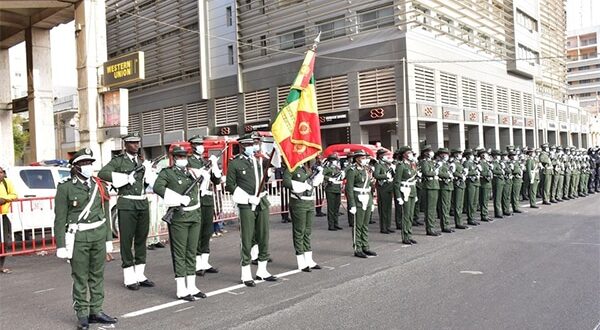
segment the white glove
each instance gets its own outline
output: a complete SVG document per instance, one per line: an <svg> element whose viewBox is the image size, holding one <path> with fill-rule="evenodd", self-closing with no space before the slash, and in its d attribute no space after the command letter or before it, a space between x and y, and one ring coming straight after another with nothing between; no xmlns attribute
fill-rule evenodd
<svg viewBox="0 0 600 330"><path fill-rule="evenodd" d="M190 197L186 195L187 196L181 196L180 203L180 204L184 206L188 206L190 204L191 200L191 198Z"/></svg>
<svg viewBox="0 0 600 330"><path fill-rule="evenodd" d="M415 202L418 201L418 197L416 195L415 198Z"/></svg>
<svg viewBox="0 0 600 330"><path fill-rule="evenodd" d="M253 195L248 198L249 205L250 204L255 205L259 205L260 203L260 197L258 197Z"/></svg>
<svg viewBox="0 0 600 330"><path fill-rule="evenodd" d="M399 205L403 205L404 203L404 199L402 198L397 198L398 203Z"/></svg>
<svg viewBox="0 0 600 330"><path fill-rule="evenodd" d="M56 256L61 259L65 259L68 258L68 253L66 248L58 248L56 251Z"/></svg>
<svg viewBox="0 0 600 330"><path fill-rule="evenodd" d="M128 179L128 183L131 185L135 184L136 180L134 174L135 176L135 172L133 172L129 174Z"/></svg>
<svg viewBox="0 0 600 330"><path fill-rule="evenodd" d="M387 178L389 179L393 179L393 178L392 174L388 172L387 174Z"/></svg>
<svg viewBox="0 0 600 330"><path fill-rule="evenodd" d="M349 211L350 213L354 215L354 213L355 215L357 211L356 207L351 207Z"/></svg>
<svg viewBox="0 0 600 330"><path fill-rule="evenodd" d="M106 253L110 253L113 252L113 242L111 241L107 241L105 242L106 246Z"/></svg>
<svg viewBox="0 0 600 330"><path fill-rule="evenodd" d="M269 194L268 193L267 191L266 191L264 191L259 194L259 198L261 198L261 199Z"/></svg>
<svg viewBox="0 0 600 330"><path fill-rule="evenodd" d="M218 162L218 157L214 155L211 155L208 160L213 164L213 166L217 164Z"/></svg>
<svg viewBox="0 0 600 330"><path fill-rule="evenodd" d="M374 204L372 204L371 211L372 212L374 212L375 208L376 210L376 205Z"/></svg>
<svg viewBox="0 0 600 330"><path fill-rule="evenodd" d="M324 178L323 174L320 173L316 175L313 180L313 184L312 185L316 187L322 184L324 180Z"/></svg>
<svg viewBox="0 0 600 330"><path fill-rule="evenodd" d="M304 183L304 187L305 191L312 191L313 187L313 185L312 185L305 181L306 182L302 182Z"/></svg>

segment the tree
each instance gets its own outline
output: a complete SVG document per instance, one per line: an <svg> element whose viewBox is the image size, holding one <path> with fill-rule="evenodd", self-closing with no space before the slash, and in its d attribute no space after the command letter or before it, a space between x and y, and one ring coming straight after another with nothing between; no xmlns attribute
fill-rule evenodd
<svg viewBox="0 0 600 330"><path fill-rule="evenodd" d="M25 148L29 142L29 132L23 130L23 117L16 115L18 116L13 116L12 124L13 126L14 155L15 160L19 160L23 158Z"/></svg>

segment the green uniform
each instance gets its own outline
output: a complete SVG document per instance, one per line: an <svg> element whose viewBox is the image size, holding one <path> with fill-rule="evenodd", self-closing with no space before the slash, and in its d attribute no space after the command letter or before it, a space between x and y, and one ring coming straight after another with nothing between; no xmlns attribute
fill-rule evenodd
<svg viewBox="0 0 600 330"><path fill-rule="evenodd" d="M345 192L347 198L348 210L355 208L353 234L353 248L355 252L363 252L369 250L368 231L368 225L371 214L373 202L373 198L371 188L371 182L372 178L370 173L364 167L353 164L347 168Z"/></svg>
<svg viewBox="0 0 600 330"><path fill-rule="evenodd" d="M450 229L449 222L451 203L453 188L453 173L450 168L449 164L445 161L441 161L441 165L439 169L439 191L438 210L440 222L440 226L443 231L447 231Z"/></svg>
<svg viewBox="0 0 600 330"><path fill-rule="evenodd" d="M391 226L392 204L394 187L393 183L394 169L391 164L379 159L375 165L374 176L377 181L377 190L378 212L380 223L380 231L383 233L391 231Z"/></svg>
<svg viewBox="0 0 600 330"><path fill-rule="evenodd" d="M579 196L578 192L580 179L581 175L581 166L578 160L575 159L574 162L573 160L574 164L572 175L572 185L571 194L572 198L578 198Z"/></svg>
<svg viewBox="0 0 600 330"><path fill-rule="evenodd" d="M146 262L146 242L149 231L149 205L146 195L145 168L139 158L125 153L114 157L97 175L102 179L112 183L113 187L117 188L119 196L117 202L120 249L125 285L130 285L147 280L143 273ZM131 180L123 184L121 176L134 176ZM138 269L134 268L139 265Z"/></svg>
<svg viewBox="0 0 600 330"><path fill-rule="evenodd" d="M464 202L464 198L466 186L467 171L459 160L455 159L453 162L454 174L453 172L454 182L454 186L452 198L452 204L454 220L455 226L462 226L462 217Z"/></svg>
<svg viewBox="0 0 600 330"><path fill-rule="evenodd" d="M466 182L466 191L465 195L466 203L465 202L467 218L467 223L472 225L475 224L475 215L477 208L478 202L480 181L477 166L472 160L466 160L463 165L467 171Z"/></svg>
<svg viewBox="0 0 600 330"><path fill-rule="evenodd" d="M513 167L510 160L503 160L501 163L503 167L504 173L504 187L502 197L502 214L508 216L512 215L511 204L511 196L513 185L513 177L512 173Z"/></svg>
<svg viewBox="0 0 600 330"><path fill-rule="evenodd" d="M333 230L337 227L339 227L339 211L341 204L341 185L345 173L337 166L328 166L323 169L325 189L327 204L327 217L329 229Z"/></svg>
<svg viewBox="0 0 600 330"><path fill-rule="evenodd" d="M402 209L402 237L403 243L412 239L412 223L415 210L415 202L417 195L416 189L417 171L416 164L405 160L397 163L395 171L394 184L395 195L403 200Z"/></svg>
<svg viewBox="0 0 600 330"><path fill-rule="evenodd" d="M265 186L263 188L258 205L254 206L247 201L244 203L237 203L239 210L239 214L241 229L241 263L242 267L250 265L251 260L250 251L255 240L258 245L259 251L258 258L259 262L266 262L269 258L268 243L269 245L269 208L270 204L266 196ZM245 193L250 196L256 196L261 181L264 174L264 165L261 158L260 160L253 156L237 155L229 164L226 182L226 190L233 194L239 187L241 194Z"/></svg>
<svg viewBox="0 0 600 330"><path fill-rule="evenodd" d="M565 160L563 161L564 167L564 176L563 195L563 199L570 199L570 189L572 174L573 166L570 160L570 156L567 156Z"/></svg>
<svg viewBox="0 0 600 330"><path fill-rule="evenodd" d="M70 262L72 271L73 285L72 289L73 305L78 317L86 317L90 314L96 314L102 312L102 306L104 298L104 267L106 252L106 242L112 241L112 232L110 226L110 221L106 220L106 211L107 203L103 203L100 190L106 191L106 187L97 185L96 180L82 180L74 178L59 184L55 198L55 210L54 231L57 249L65 248L66 243L65 238L66 232L79 224L79 228L75 233L72 258ZM91 200L88 216L81 216L82 212L86 209Z"/></svg>
<svg viewBox="0 0 600 330"><path fill-rule="evenodd" d="M480 185L479 204L481 219L483 221L485 220L490 221L489 216L488 205L492 188L492 181L494 176L490 167L490 165L486 160L482 160L478 166L480 174Z"/></svg>
<svg viewBox="0 0 600 330"><path fill-rule="evenodd" d="M555 173L558 178L556 196L556 200L558 201L562 201L563 199L564 184L565 174L565 166L564 162L560 159L559 159L555 168Z"/></svg>
<svg viewBox="0 0 600 330"><path fill-rule="evenodd" d="M303 166L299 166L295 171L291 172L286 168L283 174L283 186L290 190L290 214L292 222L292 232L293 244L296 256L302 255L306 252L312 251L311 244L311 238L312 226L315 214L315 192L309 179L311 175L311 170L307 169Z"/></svg>
<svg viewBox="0 0 600 330"><path fill-rule="evenodd" d="M168 226L171 248L171 254L175 276L177 278L185 277L195 275L196 269L196 254L200 232L201 215L198 185L195 185L193 189L186 195L191 199L188 205L177 210L173 216L172 223ZM154 192L164 198L166 206L177 206L181 205L178 201L172 202L169 198L173 191L178 199L183 194L186 189L194 183L195 179L199 173L192 173L190 168L181 168L176 166L172 166L161 170L153 186Z"/></svg>
<svg viewBox="0 0 600 330"><path fill-rule="evenodd" d="M523 182L523 173L525 166L521 164L519 160L512 160L512 180L511 203L513 212L520 212L521 187Z"/></svg>
<svg viewBox="0 0 600 330"><path fill-rule="evenodd" d="M558 198L558 191L559 181L562 176L562 172L559 167L560 167L560 161L556 158L558 157L554 157L551 159L551 163L553 168L553 178L551 188L550 197L550 201L552 202L556 202Z"/></svg>
<svg viewBox="0 0 600 330"><path fill-rule="evenodd" d="M493 190L493 196L494 216L501 218L503 213L502 212L502 200L504 189L505 182L504 179L504 170L501 161L494 159L492 162L492 168L491 170L493 174L492 188Z"/></svg>
<svg viewBox="0 0 600 330"><path fill-rule="evenodd" d="M212 268L208 261L210 250L210 239L213 232L214 208L214 201L213 197L214 189L214 185L221 183L221 172L218 168L216 171L211 167L211 162L203 159L194 154L193 156L188 158L189 167L199 169L204 178L200 187L201 218L200 227L200 232L198 245L196 253L196 266L197 270L206 270Z"/></svg>
<svg viewBox="0 0 600 330"><path fill-rule="evenodd" d="M534 207L536 203L536 199L537 189L539 182L539 164L538 160L534 157L529 157L526 162L525 176L525 180L529 181L529 197L530 207Z"/></svg>
<svg viewBox="0 0 600 330"><path fill-rule="evenodd" d="M550 203L551 189L553 178L553 172L554 174L552 162L548 153L546 152L542 152L539 157L539 161L542 167L542 171L543 177L542 176L543 184L542 199L545 204Z"/></svg>
<svg viewBox="0 0 600 330"><path fill-rule="evenodd" d="M349 212L348 213L348 223L349 227L353 227L354 225L354 219L355 215L354 215ZM343 168L344 173L344 177L346 177L347 179L348 172L351 168L353 166L347 166L344 170ZM346 198L347 200L347 195Z"/></svg>
<svg viewBox="0 0 600 330"><path fill-rule="evenodd" d="M438 165L433 160L427 159L422 159L419 164L419 168L422 175L422 180L423 198L422 205L425 215L424 215L426 227L426 231L430 233L434 231L435 220L437 212L438 194L440 189L438 173L439 171Z"/></svg>

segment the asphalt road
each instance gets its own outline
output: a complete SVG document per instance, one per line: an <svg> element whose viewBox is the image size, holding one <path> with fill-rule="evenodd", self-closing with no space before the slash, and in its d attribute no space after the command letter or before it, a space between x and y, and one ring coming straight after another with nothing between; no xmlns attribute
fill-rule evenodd
<svg viewBox="0 0 600 330"><path fill-rule="evenodd" d="M175 285L168 248L148 252L147 274L158 286L134 292L123 289L119 259L106 264L104 312L120 318L116 329L226 329L298 329L302 328L353 329L377 328L384 329L600 329L600 194L535 209L524 208L526 213L436 238L424 236L424 227L416 227L415 238L420 244L407 247L400 244L400 233L380 235L377 224L371 225L370 242L378 257L363 259L352 257L351 238L345 215L341 217L344 230L335 232L326 231L326 218L317 218L313 232L313 249L315 258L325 269L298 274L291 241L291 224L280 224L278 217L271 217L271 252L274 262L269 264L269 272L284 275L278 283L262 282L252 289L239 285L239 240L236 226L228 226L229 233L212 241L211 263L221 271L197 280L198 288L210 294L207 299L189 303L174 299ZM9 275L0 275L0 326L4 329L71 329L76 325L70 295L70 266L52 256L22 256L8 259L7 263L14 271ZM102 329L95 324L91 329Z"/></svg>

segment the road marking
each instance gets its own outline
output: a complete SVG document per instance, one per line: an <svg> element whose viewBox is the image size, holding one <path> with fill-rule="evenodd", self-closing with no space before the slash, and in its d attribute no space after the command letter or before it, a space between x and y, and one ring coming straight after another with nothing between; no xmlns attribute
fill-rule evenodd
<svg viewBox="0 0 600 330"><path fill-rule="evenodd" d="M183 308L182 308L175 311L173 312L176 313L187 310L195 308L193 307L195 306L191 306Z"/></svg>
<svg viewBox="0 0 600 330"><path fill-rule="evenodd" d="M568 244L577 245L585 245L600 246L600 243L594 243L578 242L572 242L574 243L570 243Z"/></svg>
<svg viewBox="0 0 600 330"><path fill-rule="evenodd" d="M460 271L461 274L480 275L484 273L480 271L473 271L467 270L465 271Z"/></svg>
<svg viewBox="0 0 600 330"><path fill-rule="evenodd" d="M41 293L55 290L55 288L50 288L48 289L40 290L32 292L35 294L37 294Z"/></svg>
<svg viewBox="0 0 600 330"><path fill-rule="evenodd" d="M600 330L600 320L599 322L593 330Z"/></svg>
<svg viewBox="0 0 600 330"><path fill-rule="evenodd" d="M99 330L104 329L114 329L115 327L115 325L113 324L109 324L111 325L107 325L99 326L98 328Z"/></svg>
<svg viewBox="0 0 600 330"><path fill-rule="evenodd" d="M327 266L321 266L324 268L330 270L330 271L335 269L335 267Z"/></svg>
<svg viewBox="0 0 600 330"><path fill-rule="evenodd" d="M340 265L339 268L342 268L350 265L350 263L345 263L347 264Z"/></svg>
<svg viewBox="0 0 600 330"><path fill-rule="evenodd" d="M125 314L120 317L124 318L129 318L146 314L187 303L189 301L181 300L176 300L170 302L136 311ZM206 296L209 297L225 293L230 293L235 290L247 287L243 284L236 285L224 288L206 293ZM274 275L280 278L282 278L288 276L299 273L301 270L294 270ZM258 284L264 282L264 280L254 282Z"/></svg>
<svg viewBox="0 0 600 330"><path fill-rule="evenodd" d="M245 291L235 292L231 291L227 291L229 292L225 292L232 295L241 295L245 293Z"/></svg>

